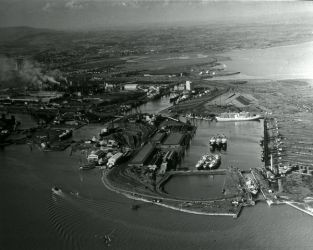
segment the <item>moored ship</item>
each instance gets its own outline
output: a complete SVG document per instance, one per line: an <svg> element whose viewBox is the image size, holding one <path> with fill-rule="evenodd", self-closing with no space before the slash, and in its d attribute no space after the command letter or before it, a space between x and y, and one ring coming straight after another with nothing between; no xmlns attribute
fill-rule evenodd
<svg viewBox="0 0 313 250"><path fill-rule="evenodd" d="M261 119L263 117L260 115L252 114L248 112L241 112L237 113L221 113L220 116L217 116L215 117L217 121L252 121Z"/></svg>
<svg viewBox="0 0 313 250"><path fill-rule="evenodd" d="M204 155L203 155L197 163L195 167L199 170L201 169L208 170L218 168L221 163L221 156L217 154L214 155L206 154Z"/></svg>
<svg viewBox="0 0 313 250"><path fill-rule="evenodd" d="M216 141L216 145L219 149L221 147L222 143L222 138L219 136L217 136Z"/></svg>
<svg viewBox="0 0 313 250"><path fill-rule="evenodd" d="M210 150L213 151L216 149L220 150L221 149L226 150L227 148L227 137L223 134L224 135L219 135L211 137L209 141Z"/></svg>
<svg viewBox="0 0 313 250"><path fill-rule="evenodd" d="M211 137L209 142L210 148L211 151L215 150L216 144L216 137L212 136L214 137Z"/></svg>
<svg viewBox="0 0 313 250"><path fill-rule="evenodd" d="M87 170L94 169L96 166L96 162L88 162L79 167L80 170Z"/></svg>
<svg viewBox="0 0 313 250"><path fill-rule="evenodd" d="M227 149L227 141L228 141L226 136L224 134L220 136L221 140L221 148L226 151Z"/></svg>

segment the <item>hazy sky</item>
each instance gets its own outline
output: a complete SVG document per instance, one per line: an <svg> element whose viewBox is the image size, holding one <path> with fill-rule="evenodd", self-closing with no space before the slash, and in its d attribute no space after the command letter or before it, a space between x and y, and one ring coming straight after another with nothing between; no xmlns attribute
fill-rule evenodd
<svg viewBox="0 0 313 250"><path fill-rule="evenodd" d="M79 29L102 28L116 26L143 25L160 24L160 25L181 23L185 25L189 23L201 22L209 24L215 22L277 22L312 22L313 18L313 2L305 2L291 1L287 2L277 1L226 1L226 2L206 0L100 0L0 0L0 26L24 26L45 27L59 29Z"/></svg>

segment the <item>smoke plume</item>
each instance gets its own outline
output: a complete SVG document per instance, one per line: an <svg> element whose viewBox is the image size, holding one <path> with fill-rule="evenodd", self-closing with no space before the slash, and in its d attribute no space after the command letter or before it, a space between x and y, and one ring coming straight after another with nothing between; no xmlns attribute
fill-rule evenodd
<svg viewBox="0 0 313 250"><path fill-rule="evenodd" d="M37 62L26 59L22 59L19 66L16 59L3 56L0 56L0 87L27 87L31 86L34 87L41 88L43 83L59 84L61 83L55 79L66 80L62 75L62 73L58 70L49 71L45 71L42 66Z"/></svg>

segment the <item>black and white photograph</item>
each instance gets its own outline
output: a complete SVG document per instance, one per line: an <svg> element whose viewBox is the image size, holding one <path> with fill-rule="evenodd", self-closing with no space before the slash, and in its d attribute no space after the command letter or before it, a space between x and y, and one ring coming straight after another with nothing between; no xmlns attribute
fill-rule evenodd
<svg viewBox="0 0 313 250"><path fill-rule="evenodd" d="M135 250L309 250L313 249L313 95L313 1L205 0L0 0L0 250L96 250L100 249Z"/></svg>

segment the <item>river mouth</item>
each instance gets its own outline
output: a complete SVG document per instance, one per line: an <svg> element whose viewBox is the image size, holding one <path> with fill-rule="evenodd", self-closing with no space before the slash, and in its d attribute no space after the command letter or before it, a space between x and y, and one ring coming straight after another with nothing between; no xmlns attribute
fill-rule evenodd
<svg viewBox="0 0 313 250"><path fill-rule="evenodd" d="M236 50L221 54L223 56L231 58L231 60L223 62L229 71L240 72L242 73L236 76L237 79L271 79L275 80L298 79L312 79L313 77L312 71L313 61L313 53L312 42L306 42L298 44L274 47L263 49L258 49ZM233 76L227 77L216 78L222 80L233 79Z"/></svg>
<svg viewBox="0 0 313 250"><path fill-rule="evenodd" d="M165 183L164 188L164 192L165 192L173 197L182 199L191 200L211 200L217 198L223 198L223 188L225 179L225 175L194 175L183 175L173 176Z"/></svg>

